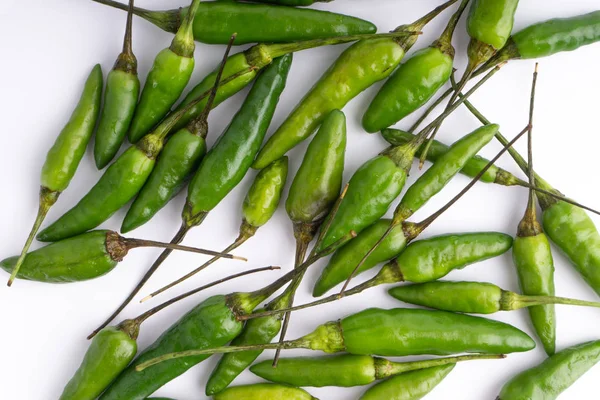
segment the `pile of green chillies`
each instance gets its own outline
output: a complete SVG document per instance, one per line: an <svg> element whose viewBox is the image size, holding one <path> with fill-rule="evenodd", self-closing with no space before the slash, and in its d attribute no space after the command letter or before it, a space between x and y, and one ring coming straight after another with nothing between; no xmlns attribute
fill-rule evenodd
<svg viewBox="0 0 600 400"><path fill-rule="evenodd" d="M586 282L600 296L600 234L587 212L599 212L563 195L533 170L533 140L538 64L533 75L528 112L521 131L510 140L474 106L471 97L509 61L538 59L600 42L600 9L583 15L546 20L513 32L519 0L446 0L420 18L378 35L376 25L356 17L309 8L322 0L191 0L188 7L163 11L140 8L134 1L92 0L127 12L122 48L105 80L99 63L90 72L75 110L48 152L41 173L38 212L21 254L0 260L0 267L9 274L8 287L17 279L46 284L70 284L95 279L112 271L134 247L162 247L163 251L113 313L89 335L89 348L60 395L60 400L170 400L149 395L214 354L222 354L208 379L204 394L218 400L317 400L304 388L365 386L361 400L417 400L426 396L462 361L498 360L534 349L539 342L548 357L540 364L521 372L502 385L496 400L554 400L600 360L600 339L557 350L557 305L600 307L600 303L556 296L554 244ZM148 318L175 303L221 283L257 272L280 269L274 266L244 270L165 301L136 317L113 323L175 249L212 256L171 282L164 282L140 302L151 300L224 259L246 260L232 253L256 236L281 207L285 209L296 247L291 270L258 290L215 295L201 300L138 354L139 329ZM523 216L512 232L449 232L433 237L421 237L425 230L480 182L528 190ZM330 303L387 284L401 284L387 290L393 299L423 308L370 308L317 325L311 332L294 339L285 338L294 312ZM249 175L254 176L239 207L241 215L238 235L220 252L180 244ZM350 42L278 127L271 124L288 81L305 78L292 68L294 52ZM360 117L365 132L380 133L388 145L346 176L347 118L343 107L378 82L383 83ZM127 238L111 230L95 229L127 206L120 230L124 234L145 225L183 190L187 193L178 228L169 242ZM46 217L74 176L93 136L93 158L101 176L76 205L42 230ZM454 272L510 252L520 294L487 282L439 280ZM145 79L140 80L133 31L135 16L153 24L171 35L171 44L157 53ZM435 139L446 117L465 106L482 125L449 145ZM208 120L211 110L250 86L241 105L211 147L207 138L212 130ZM200 53L195 42L227 45L221 63L187 92ZM460 173L471 178L469 184L442 207L419 222L413 216ZM473 315L526 309L535 338L507 323ZM295 297L310 267L330 256L311 290L315 301L295 306ZM458 34L468 38L467 67L459 80L454 77L457 52L452 43ZM421 46L419 36L435 18L447 18L445 27L434 42ZM443 88L447 87L408 130L393 127L428 104ZM507 151L524 174L520 177L494 164ZM504 146L491 161L477 154L495 138ZM255 384L231 386L246 369L265 381ZM285 154L309 138L310 142L298 163ZM374 277L352 287L353 277L380 266ZM526 135L528 155L523 158L512 146ZM309 349L317 355L287 358L288 349ZM413 170L414 158L433 163L422 173ZM449 97L444 110L425 126L428 116ZM254 363L265 350L275 350L273 358ZM233 45L253 45L230 56ZM35 239L48 244L30 252ZM419 360L389 358L427 355ZM502 368L501 361L493 361L488 368ZM458 29L464 16L467 31ZM453 399L461 394L447 393L443 397ZM271 237L274 246L283 238ZM417 175L408 187L410 173Z"/></svg>

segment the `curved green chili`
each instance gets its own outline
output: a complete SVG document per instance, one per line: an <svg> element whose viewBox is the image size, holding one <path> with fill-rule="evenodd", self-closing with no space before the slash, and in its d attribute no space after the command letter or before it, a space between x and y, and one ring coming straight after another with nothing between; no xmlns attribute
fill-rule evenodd
<svg viewBox="0 0 600 400"><path fill-rule="evenodd" d="M215 44L226 44L233 32L238 34L235 44L240 45L250 43L277 42L281 43L354 34L372 33L376 32L376 26L370 22L350 16L323 11L308 9L300 9L262 4L219 2L202 2L193 23L193 32L196 40L204 43ZM150 22L168 32L174 33L182 26L182 21L189 12L188 7L164 11L154 11L135 7L134 14ZM124 10L128 9L125 5L111 0L93 0L99 3Z"/></svg>
<svg viewBox="0 0 600 400"><path fill-rule="evenodd" d="M267 399L276 400L318 400L317 398L313 397L307 392L299 388L284 385L274 384L262 383L260 384L248 385L229 388L213 397L214 400L263 400Z"/></svg>
<svg viewBox="0 0 600 400"><path fill-rule="evenodd" d="M259 153L252 167L259 169L282 156L299 143L310 136L332 110L337 109L342 109L350 100L375 83L389 76L398 65L408 50L415 44L417 37L411 36L406 38L394 39L380 39L359 42L345 50L306 95L275 133L271 136ZM450 0L415 22L409 25L400 26L396 30L420 31L427 23L457 0Z"/></svg>
<svg viewBox="0 0 600 400"><path fill-rule="evenodd" d="M37 216L20 256L13 269L7 284L11 286L20 268L35 237L49 210L56 202L61 192L67 188L77 169L93 133L101 106L102 86L103 77L100 65L96 65L92 70L86 81L84 89L80 99L68 122L59 135L47 155L42 169L40 183L39 206Z"/></svg>
<svg viewBox="0 0 600 400"><path fill-rule="evenodd" d="M94 155L97 168L102 169L113 159L123 142L131 123L139 97L140 83L137 72L137 60L132 50L132 13L134 0L130 0L127 18L127 26L122 51L107 78L106 90L103 109L99 120L95 138Z"/></svg>

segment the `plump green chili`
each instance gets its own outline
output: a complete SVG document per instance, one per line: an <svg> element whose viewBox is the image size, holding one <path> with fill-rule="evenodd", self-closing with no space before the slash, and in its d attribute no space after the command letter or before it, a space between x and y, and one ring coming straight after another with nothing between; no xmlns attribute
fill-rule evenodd
<svg viewBox="0 0 600 400"><path fill-rule="evenodd" d="M264 225L272 217L278 206L287 177L288 167L288 157L282 157L259 172L254 181L244 200L242 210L243 220L254 228L258 228Z"/></svg>
<svg viewBox="0 0 600 400"><path fill-rule="evenodd" d="M122 51L107 78L104 106L99 120L95 138L94 155L97 168L102 170L114 157L122 144L130 126L138 100L140 88L140 83L137 72L137 60L132 50L132 15L134 0L130 0L127 18L127 26Z"/></svg>
<svg viewBox="0 0 600 400"><path fill-rule="evenodd" d="M405 63L400 66L390 77L381 88L370 104L362 119L362 126L369 133L377 132L394 124L421 107L448 81L452 72L455 50L451 42L455 28L470 0L462 0L460 7L451 18L442 35L428 47L417 52Z"/></svg>
<svg viewBox="0 0 600 400"><path fill-rule="evenodd" d="M456 364L445 365L412 371L392 377L371 387L361 396L359 400L378 400L382 399L391 400L420 400L435 388L452 370Z"/></svg>
<svg viewBox="0 0 600 400"><path fill-rule="evenodd" d="M212 251L146 240L125 238L112 231L99 230L89 232L53 243L32 252L28 253L17 275L21 279L52 283L65 283L82 281L96 278L110 272L128 253L131 249L141 247L153 247L168 248L174 250L183 250L229 258L241 258ZM18 259L16 255L0 262L0 267L8 272L13 270Z"/></svg>
<svg viewBox="0 0 600 400"><path fill-rule="evenodd" d="M359 42L344 51L305 96L292 113L269 139L255 160L253 168L261 168L283 155L302 141L308 138L322 122L327 115L334 109L342 109L350 100L375 83L389 76L398 65L408 50L415 44L417 37L411 36L406 38L394 39L381 39ZM457 0L450 0L420 19L411 24L398 27L397 30L419 31L436 16Z"/></svg>
<svg viewBox="0 0 600 400"><path fill-rule="evenodd" d="M334 0L255 0L255 2L260 3L269 3L281 5L292 6L309 6L315 3L324 2L329 2ZM240 0L217 0L220 1L242 1Z"/></svg>
<svg viewBox="0 0 600 400"><path fill-rule="evenodd" d="M482 314L490 314L502 311L510 311L530 307L536 307L540 305L561 304L596 307L600 307L600 303L543 295L522 295L502 289L490 283L470 282L456 282L437 281L396 287L389 290L390 295L397 299L407 303L419 305L446 311Z"/></svg>
<svg viewBox="0 0 600 400"><path fill-rule="evenodd" d="M528 351L535 347L535 343L528 335L516 328L501 322L460 314L439 311L412 309L383 309L371 308L337 321L328 322L319 326L312 332L296 340L286 341L282 344L270 344L243 346L228 346L209 349L188 350L164 355L147 361L143 364L137 364L137 369L141 371L170 363L202 357L209 354L237 352L250 350L283 348L288 349L302 348L332 353L344 352L357 355L399 356L428 354L435 355L448 355L460 353L503 354Z"/></svg>
<svg viewBox="0 0 600 400"><path fill-rule="evenodd" d="M341 355L322 357L301 357L281 359L276 369L267 360L254 365L250 369L253 373L266 380L277 383L287 384L298 387L324 387L328 386L349 387L367 385L375 381L384 379L411 371L443 365L454 364L462 361L503 358L503 355L472 355L442 358L405 362L393 362L383 358L364 355L345 354Z"/></svg>
<svg viewBox="0 0 600 400"><path fill-rule="evenodd" d="M261 383L252 385L240 386L229 388L213 397L214 400L262 400L266 399L275 400L319 400L302 389L289 386L276 384Z"/></svg>
<svg viewBox="0 0 600 400"><path fill-rule="evenodd" d="M55 204L61 192L65 190L73 177L84 154L96 124L101 105L102 87L103 76L100 65L96 65L92 70L86 81L84 89L80 99L68 122L59 135L47 155L42 169L40 183L39 206L37 216L20 256L16 263L8 282L8 286L11 286L20 269L33 240L51 207Z"/></svg>
<svg viewBox="0 0 600 400"><path fill-rule="evenodd" d="M254 85L243 104L217 142L204 158L189 184L188 195L182 216L183 222L182 226L171 242L176 243L181 241L189 230L202 222L210 210L216 206L242 179L250 167L251 162L259 148L273 115L280 96L284 88L293 57L288 55L276 60L264 71ZM125 300L100 328L106 326L133 298L168 256L171 251L163 251Z"/></svg>
<svg viewBox="0 0 600 400"><path fill-rule="evenodd" d="M237 32L236 44L279 42L280 43L354 34L372 33L376 32L376 26L370 22L350 16L323 11L308 9L299 9L288 7L281 7L270 5L227 2L202 2L194 20L193 31L196 41L212 44L226 44L232 33ZM182 21L189 12L188 8L160 11L147 10L135 7L134 14L146 20L168 32L174 33L181 27ZM126 10L126 5L110 0L93 0L99 3ZM219 21L218 25L213 21Z"/></svg>
<svg viewBox="0 0 600 400"><path fill-rule="evenodd" d="M174 38L170 47L159 52L148 75L132 120L128 136L131 143L136 143L154 127L161 120L180 97L189 81L195 65L194 56L195 45L192 30L195 16L198 10L201 0L193 0L189 12L185 17Z"/></svg>
<svg viewBox="0 0 600 400"><path fill-rule="evenodd" d="M503 386L497 400L555 400L579 378L600 361L600 341L593 341L571 347L561 351L550 357L537 366L522 372L514 377Z"/></svg>

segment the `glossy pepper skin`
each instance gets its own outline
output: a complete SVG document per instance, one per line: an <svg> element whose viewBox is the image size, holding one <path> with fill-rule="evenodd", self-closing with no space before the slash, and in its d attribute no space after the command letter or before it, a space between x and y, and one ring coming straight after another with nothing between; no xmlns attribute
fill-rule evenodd
<svg viewBox="0 0 600 400"><path fill-rule="evenodd" d="M165 384L207 358L209 356L198 356L184 359L174 360L159 364L140 372L135 371L135 365L157 356L175 351L204 348L227 344L242 331L242 323L236 320L232 305L228 301L227 296L217 295L206 300L195 307L169 328L151 345L136 358L130 366L121 373L110 387L99 398L104 400L113 399L144 399Z"/></svg>
<svg viewBox="0 0 600 400"><path fill-rule="evenodd" d="M22 279L51 283L66 283L82 281L96 278L110 272L118 263L123 255L112 254L107 247L107 231L98 230L89 232L45 246L28 254L17 276ZM14 256L0 262L0 267L8 272L12 271L14 265L19 257Z"/></svg>
<svg viewBox="0 0 600 400"><path fill-rule="evenodd" d="M215 400L299 400L318 400L302 389L284 385L276 384L261 383L252 385L238 386L227 389L220 393L216 394L213 398Z"/></svg>
<svg viewBox="0 0 600 400"><path fill-rule="evenodd" d="M218 2L202 2L194 20L194 36L197 41L212 44L227 44L233 32L237 32L235 44L240 45L250 43L280 43L353 34L374 33L377 29L375 25L367 21L346 15L311 9L301 9L263 4L256 4L216 1ZM168 32L175 33L188 11L188 7L165 11L154 11L141 9L136 7L134 13ZM94 0L100 3L126 10L126 5L110 0ZM219 25L213 22L220 21Z"/></svg>
<svg viewBox="0 0 600 400"><path fill-rule="evenodd" d="M149 135L147 137L121 155L104 173L100 179L80 201L80 202L56 221L38 234L38 241L57 241L80 234L96 227L106 220L134 197L141 189L150 175L155 164L155 158L162 147L162 140Z"/></svg>
<svg viewBox="0 0 600 400"><path fill-rule="evenodd" d="M453 64L453 58L446 54L437 47L428 47L417 52L405 63L398 68L387 81L370 104L362 120L363 128L371 134L394 124L421 107L448 81L452 72Z"/></svg>
<svg viewBox="0 0 600 400"><path fill-rule="evenodd" d="M509 186L520 185L525 183L512 174L503 169L493 165L488 169L480 179L481 182L490 183L494 183ZM401 130L393 129L384 129L381 133L384 139L393 146L403 145L413 139L415 135ZM463 174L472 178L478 175L489 162L489 160L477 155L468 160L460 172ZM448 152L449 146L446 145L436 140L434 140L427 154L427 161L435 162L443 155ZM421 149L416 153L416 157L420 157L421 153Z"/></svg>
<svg viewBox="0 0 600 400"><path fill-rule="evenodd" d="M315 3L322 2L328 2L333 0L258 0L255 2L264 3L269 3L290 6L309 6ZM222 1L235 1L233 0L219 0Z"/></svg>
<svg viewBox="0 0 600 400"><path fill-rule="evenodd" d="M331 258L327 265L323 270L314 287L313 292L313 297L319 297L337 285L345 281L354 270L357 264L382 236L390 225L391 220L383 219L376 222L364 230L355 238L336 251ZM407 239L402 225L398 225L393 230L366 260L357 272L357 274L370 269L381 263L389 260L395 257L403 251L407 243Z"/></svg>
<svg viewBox="0 0 600 400"><path fill-rule="evenodd" d="M473 0L467 22L467 30L471 38L476 40L489 46L495 51L499 50L504 47L511 34L514 22L514 17L518 4L518 0Z"/></svg>
<svg viewBox="0 0 600 400"><path fill-rule="evenodd" d="M286 210L291 220L295 225L302 224L312 224L323 219L327 214L339 195L342 183L346 145L346 119L344 113L338 110L334 110L326 118L308 147L302 163L293 180L286 203Z"/></svg>
<svg viewBox="0 0 600 400"><path fill-rule="evenodd" d="M258 173L243 202L242 211L244 221L253 227L258 228L266 224L273 215L278 207L282 192L287 178L288 168L288 157L284 157L274 162Z"/></svg>
<svg viewBox="0 0 600 400"><path fill-rule="evenodd" d="M184 212L184 221L188 221L194 217L212 210L241 180L249 169L253 159L259 148L270 123L280 96L284 88L292 60L292 55L286 55L274 61L261 75L255 83L241 108L235 116L230 124L204 159L189 185L187 202Z"/></svg>
<svg viewBox="0 0 600 400"><path fill-rule="evenodd" d="M225 390L235 378L256 360L262 352L260 349L255 351L249 351L224 354L210 376L206 388L205 392L207 396L212 396ZM231 342L231 346L260 344L270 342L280 331L282 325L280 316L267 316L267 317L252 319L247 321L241 334Z"/></svg>
<svg viewBox="0 0 600 400"><path fill-rule="evenodd" d="M556 353L537 366L518 374L505 384L496 400L554 400L586 372L600 361L600 341L593 341L571 347Z"/></svg>
<svg viewBox="0 0 600 400"><path fill-rule="evenodd" d="M196 14L201 0L194 0L190 8L190 14L185 17L172 42L170 47L162 50L156 57L147 78L132 120L128 136L131 143L136 143L156 125L161 121L182 94L190 79L195 65L194 54L195 46L192 34L193 19Z"/></svg>
<svg viewBox="0 0 600 400"><path fill-rule="evenodd" d="M390 400L419 400L423 398L437 386L452 370L455 366L455 364L444 365L408 372L390 378L369 388L358 400L379 400L383 399Z"/></svg>
<svg viewBox="0 0 600 400"><path fill-rule="evenodd" d="M333 109L342 109L350 100L375 83L389 76L398 65L408 50L415 44L417 37L410 36L398 39L375 39L362 41L354 44L343 52L310 90L284 122L269 139L261 150L253 164L253 168L260 169L281 156L311 135ZM398 29L419 30L437 15L452 3L446 3L412 24L396 28Z"/></svg>
<svg viewBox="0 0 600 400"><path fill-rule="evenodd" d="M197 168L207 151L206 138L194 134L187 128L183 128L175 133L167 142L156 163L151 174L125 216L121 228L122 233L129 232L146 223L176 195L177 195L191 175Z"/></svg>
<svg viewBox="0 0 600 400"><path fill-rule="evenodd" d="M104 390L133 359L137 351L137 344L135 339L121 329L114 327L107 327L98 333L93 339L80 366L63 391L60 400L95 400Z"/></svg>

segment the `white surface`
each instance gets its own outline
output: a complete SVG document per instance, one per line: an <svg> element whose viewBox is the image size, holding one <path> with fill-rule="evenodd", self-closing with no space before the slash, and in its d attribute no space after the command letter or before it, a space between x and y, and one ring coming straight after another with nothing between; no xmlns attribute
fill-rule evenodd
<svg viewBox="0 0 600 400"><path fill-rule="evenodd" d="M46 152L70 114L92 65L100 61L106 75L120 50L126 14L88 1L33 0L20 2L10 0L0 8L0 48L3 54L0 66L0 106L3 128L0 156L1 217L0 252L2 257L18 253L32 222L37 205L38 177ZM2 328L0 332L0 398L15 400L56 399L78 366L87 347L86 335L108 316L132 288L160 250L136 250L109 275L93 281L68 285L48 285L18 280L11 290L3 284L8 275L1 273ZM600 44L541 60L536 111L535 146L535 169L562 191L588 205L600 208L596 178L599 138L597 127ZM526 206L526 190L479 184L426 232L423 237L452 232L495 230L513 234ZM274 219L236 253L249 257L250 263L223 261L164 296L141 306L135 300L118 318L134 317L163 299L240 270L271 264L292 268L294 242L286 213L281 206ZM504 382L516 373L545 359L540 345L533 352L511 355L505 360L462 363L426 399L493 400ZM512 137L525 125L533 61L522 61L509 64L474 97L474 101L493 122L500 123L506 135ZM316 8L348 13L373 21L383 32L418 18L442 0L338 0ZM242 183L210 214L203 226L192 231L184 243L220 250L235 238L239 224L241 201L256 172L250 171ZM345 47L339 46L297 53L288 82L270 131L279 125L308 88ZM403 306L388 297L383 286L327 306L294 314L288 337L295 338L312 330L317 325L361 310L368 306L389 307ZM174 306L145 323L138 342L142 350L193 305L212 294L259 288L281 273L269 272L214 288ZM366 135L359 125L361 114L380 85L376 85L344 108L349 122L346 181L357 167L386 146L378 135ZM558 307L558 349L598 337L600 322L597 309ZM598 0L528 0L519 5L515 29L552 17L577 15L598 8ZM519 289L509 254L451 274L448 279L490 281L510 290ZM204 398L204 385L218 358L213 357L160 389L156 394L183 400ZM137 18L134 23L134 49L140 63L140 76L144 78L156 53L169 44L172 36ZM47 218L50 223L75 204L102 174L94 167L91 146L74 179ZM174 200L148 224L129 236L168 241L177 229L185 193ZM595 295L563 257L555 250L557 294L596 301ZM202 262L201 256L178 253L170 258L141 292L143 296ZM476 120L463 108L448 120L438 137L448 144L478 126ZM215 66L223 53L223 46L198 45L194 84ZM596 399L600 366L580 379L561 399ZM245 91L218 108L210 117L212 145L242 101ZM417 221L439 208L469 181L460 176L412 220ZM308 389L314 396L329 400L356 399L366 388L345 389ZM428 27L415 49L428 45L437 37L451 13L447 12ZM526 311L493 315L533 334ZM311 269L298 295L298 304L311 300L310 290L324 262ZM467 40L463 21L456 36L457 66L462 70ZM139 6L157 9L186 4L186 1L139 1ZM306 144L290 153L291 175L297 169ZM119 229L124 209L104 224L104 228ZM494 142L481 152L490 158L501 148ZM235 384L259 381L246 371ZM498 164L518 173L508 155ZM409 119L398 126L409 127ZM517 146L525 151L524 140Z"/></svg>

